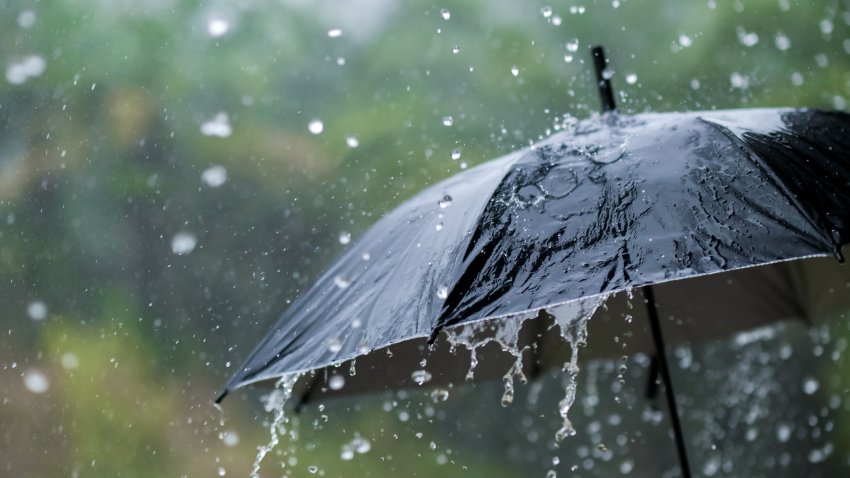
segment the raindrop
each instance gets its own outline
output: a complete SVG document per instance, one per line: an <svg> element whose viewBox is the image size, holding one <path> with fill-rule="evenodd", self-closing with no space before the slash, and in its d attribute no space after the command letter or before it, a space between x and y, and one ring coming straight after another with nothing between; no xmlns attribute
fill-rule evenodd
<svg viewBox="0 0 850 478"><path fill-rule="evenodd" d="M207 29L208 34L212 37L220 37L224 35L229 31L230 27L229 23L225 20L220 18L213 18L208 22Z"/></svg>
<svg viewBox="0 0 850 478"><path fill-rule="evenodd" d="M332 390L338 390L342 389L345 385L345 378L341 375L332 375L328 381L328 387Z"/></svg>
<svg viewBox="0 0 850 478"><path fill-rule="evenodd" d="M566 49L569 51L574 53L578 51L579 47L579 42L578 38L573 40L566 43Z"/></svg>
<svg viewBox="0 0 850 478"><path fill-rule="evenodd" d="M546 478L557 478L557 474L555 470L550 470L552 469L548 470L546 474Z"/></svg>
<svg viewBox="0 0 850 478"><path fill-rule="evenodd" d="M362 260L365 261L369 261L371 257L370 253L366 252L364 252L361 256Z"/></svg>
<svg viewBox="0 0 850 478"><path fill-rule="evenodd" d="M221 434L221 439L224 444L229 447L233 447L239 444L239 437L237 433L233 431L226 431Z"/></svg>
<svg viewBox="0 0 850 478"><path fill-rule="evenodd" d="M568 63L571 63L573 60L573 55L567 54L565 55L564 56L564 61Z"/></svg>
<svg viewBox="0 0 850 478"><path fill-rule="evenodd" d="M191 253L195 248L197 244L197 240L194 234L187 232L180 232L173 236L171 243L172 253L179 255L183 255Z"/></svg>
<svg viewBox="0 0 850 478"><path fill-rule="evenodd" d="M347 445L344 445L341 450L340 457L342 460L347 461L353 460L354 456L354 450L349 447L351 446Z"/></svg>
<svg viewBox="0 0 850 478"><path fill-rule="evenodd" d="M818 381L813 377L806 377L803 383L803 391L808 395L814 394L818 390L820 385Z"/></svg>
<svg viewBox="0 0 850 478"><path fill-rule="evenodd" d="M339 234L338 239L340 244L345 245L349 244L351 240L351 234L345 231L341 231Z"/></svg>
<svg viewBox="0 0 850 478"><path fill-rule="evenodd" d="M437 290L436 294L439 299L444 300L448 297L448 290L447 286L443 285L439 285L437 289Z"/></svg>
<svg viewBox="0 0 850 478"><path fill-rule="evenodd" d="M324 125L322 121L318 119L313 119L315 120L310 121L308 125L308 129L312 134L317 135L322 133L324 129Z"/></svg>
<svg viewBox="0 0 850 478"><path fill-rule="evenodd" d="M519 68L516 66L512 66L510 70L512 75L512 76L517 77L519 74Z"/></svg>
<svg viewBox="0 0 850 478"><path fill-rule="evenodd" d="M551 23L555 26L559 26L562 24L562 20L560 16L554 16L553 18L552 16Z"/></svg>
<svg viewBox="0 0 850 478"><path fill-rule="evenodd" d="M789 38L785 35L780 32L775 35L775 47L781 51L787 51L791 46L791 42Z"/></svg>
<svg viewBox="0 0 850 478"><path fill-rule="evenodd" d="M444 389L438 389L433 390L430 395L433 402L437 403L446 401L449 397L449 391Z"/></svg>
<svg viewBox="0 0 850 478"><path fill-rule="evenodd" d="M31 78L39 77L46 70L46 62L43 57L36 55L30 55L24 57L18 61L12 62L7 65L6 72L6 78L9 83L16 85L22 84Z"/></svg>
<svg viewBox="0 0 850 478"><path fill-rule="evenodd" d="M833 31L834 27L832 21L828 19L823 19L819 24L820 29L823 34L826 35L830 35Z"/></svg>
<svg viewBox="0 0 850 478"><path fill-rule="evenodd" d="M20 27L26 29L31 28L34 24L36 20L36 14L31 10L25 10L20 13L17 19L17 22Z"/></svg>
<svg viewBox="0 0 850 478"><path fill-rule="evenodd" d="M61 365L64 369L69 370L77 369L79 365L79 361L77 357L74 353L68 352L63 354L60 360Z"/></svg>
<svg viewBox="0 0 850 478"><path fill-rule="evenodd" d="M436 231L440 231L444 228L444 224L442 222L438 222L440 223L435 224L435 229ZM439 296L439 293L438 294Z"/></svg>
<svg viewBox="0 0 850 478"><path fill-rule="evenodd" d="M460 159L461 155L461 150L459 149L453 149L451 153L451 158L452 160L456 160Z"/></svg>
<svg viewBox="0 0 850 478"><path fill-rule="evenodd" d="M630 73L625 76L626 83L630 84L634 84L636 83L638 79L637 75L633 73Z"/></svg>
<svg viewBox="0 0 850 478"><path fill-rule="evenodd" d="M318 467L316 466L312 466L312 465L308 467L308 472L312 474L314 474L318 472Z"/></svg>
<svg viewBox="0 0 850 478"><path fill-rule="evenodd" d="M226 471L223 467L219 467L218 470L218 475L220 476L224 476L226 475Z"/></svg>
<svg viewBox="0 0 850 478"><path fill-rule="evenodd" d="M201 181L210 187L215 188L222 186L227 180L227 171L223 166L215 165L204 170L201 175Z"/></svg>
<svg viewBox="0 0 850 478"><path fill-rule="evenodd" d="M415 370L411 375L412 380L418 385L422 385L426 383L432 379L432 375L428 371L424 370Z"/></svg>
<svg viewBox="0 0 850 478"><path fill-rule="evenodd" d="M451 205L453 200L451 196L447 194L445 194L438 202L438 206L443 209L447 208Z"/></svg>
<svg viewBox="0 0 850 478"><path fill-rule="evenodd" d="M442 123L443 125L448 127L453 125L454 121L452 116L450 115L448 116L444 116L442 119Z"/></svg>
<svg viewBox="0 0 850 478"><path fill-rule="evenodd" d="M327 36L331 38L336 38L341 36L342 34L342 30L338 28L334 28L327 31Z"/></svg>
<svg viewBox="0 0 850 478"><path fill-rule="evenodd" d="M552 16L553 11L551 6L545 6L541 8L541 14L542 14L544 18L548 18Z"/></svg>
<svg viewBox="0 0 850 478"><path fill-rule="evenodd" d="M223 138L229 137L232 133L232 128L230 124L228 115L223 112L219 112L211 119L203 123L200 128L201 133L206 136L220 137Z"/></svg>
<svg viewBox="0 0 850 478"><path fill-rule="evenodd" d="M732 88L743 89L747 89L749 86L749 77L748 77L737 72L733 72L730 76L730 83Z"/></svg>
<svg viewBox="0 0 850 478"><path fill-rule="evenodd" d="M359 141L355 136L351 135L350 135L345 138L346 145L350 148L357 148L359 145Z"/></svg>
<svg viewBox="0 0 850 478"><path fill-rule="evenodd" d="M328 345L328 350L332 353L337 353L341 351L342 347L342 343L339 339L335 338L329 340Z"/></svg>
<svg viewBox="0 0 850 478"><path fill-rule="evenodd" d="M27 390L36 394L44 394L49 388L49 382L46 376L42 372L35 370L31 370L24 375L24 384Z"/></svg>
<svg viewBox="0 0 850 478"><path fill-rule="evenodd" d="M43 301L39 300L35 300L27 306L27 313L30 319L37 321L43 320L47 317L48 313L48 309L46 305Z"/></svg>
<svg viewBox="0 0 850 478"><path fill-rule="evenodd" d="M456 45L452 47L452 53L454 54L458 54L460 51L460 47Z"/></svg>
<svg viewBox="0 0 850 478"><path fill-rule="evenodd" d="M362 454L368 453L371 449L371 443L366 439L359 437L357 437L352 440L351 444L354 448L357 453Z"/></svg>
<svg viewBox="0 0 850 478"><path fill-rule="evenodd" d="M443 7L440 11L440 13L441 17L445 20L449 20L451 17L451 13L448 9L444 8Z"/></svg>
<svg viewBox="0 0 850 478"><path fill-rule="evenodd" d="M781 442L787 442L790 438L792 431L790 426L786 424L782 424L777 427L776 435L777 439Z"/></svg>
<svg viewBox="0 0 850 478"><path fill-rule="evenodd" d="M693 42L691 38L685 34L681 34L678 39L678 41L679 45L683 48L687 48L691 46Z"/></svg>
<svg viewBox="0 0 850 478"><path fill-rule="evenodd" d="M736 31L739 42L743 45L747 47L751 47L756 45L759 41L758 35L754 32L747 32L743 27L737 27Z"/></svg>
<svg viewBox="0 0 850 478"><path fill-rule="evenodd" d="M342 289L346 289L351 284L351 279L347 276L343 274L338 274L334 279L334 283L338 288Z"/></svg>

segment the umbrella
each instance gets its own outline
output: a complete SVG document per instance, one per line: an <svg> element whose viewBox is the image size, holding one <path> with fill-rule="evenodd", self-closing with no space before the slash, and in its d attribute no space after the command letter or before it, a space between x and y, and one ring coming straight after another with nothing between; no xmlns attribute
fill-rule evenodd
<svg viewBox="0 0 850 478"><path fill-rule="evenodd" d="M439 332L461 326L471 332L448 335L473 346L490 342L520 352L531 343L536 360L513 371L571 357L567 371L574 374L576 356L549 340L547 321L556 322L574 350L583 342L589 317L590 328L604 328L628 312L627 299L614 297L608 311L598 308L611 294L641 288L649 332L628 339L632 350L655 346L684 475L689 476L686 453L665 355L661 321L665 319L668 340L681 341L708 338L782 319L812 320L848 307L850 294L820 286L827 283L847 284L850 272L822 256L842 258L841 247L850 241L850 114L794 109L766 109L617 115L601 48L593 51L604 114L572 125L532 147L483 164L428 188L383 217L332 264L307 292L297 299L225 386L218 400L235 388L297 372L320 369L362 356L374 373L358 373L357 379L364 387L425 381L369 352L398 344L403 356L420 360L432 344L427 373L448 380L463 379L464 373L454 360L438 352L450 346ZM496 324L491 339L469 341L488 325Z"/></svg>

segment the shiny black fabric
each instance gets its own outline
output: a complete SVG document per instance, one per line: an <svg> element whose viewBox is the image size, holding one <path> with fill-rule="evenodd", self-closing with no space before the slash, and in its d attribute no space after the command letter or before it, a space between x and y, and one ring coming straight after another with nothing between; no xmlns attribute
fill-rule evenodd
<svg viewBox="0 0 850 478"><path fill-rule="evenodd" d="M803 110L766 109L693 113L644 114L630 117L610 115L581 122L535 146L474 168L427 189L384 217L345 253L291 306L223 390L289 373L319 368L399 342L436 335L445 327L490 318L496 318L570 301L646 285L797 258L840 253L840 246L850 242L850 115Z"/></svg>

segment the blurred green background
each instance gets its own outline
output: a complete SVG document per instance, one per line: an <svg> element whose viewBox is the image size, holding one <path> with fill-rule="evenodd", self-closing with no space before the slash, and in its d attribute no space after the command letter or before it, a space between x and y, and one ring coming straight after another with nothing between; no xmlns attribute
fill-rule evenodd
<svg viewBox="0 0 850 478"><path fill-rule="evenodd" d="M264 0L193 2L185 0L0 0L0 234L0 476L247 476L257 448L269 438L259 390L240 391L224 403L224 415L210 405L216 391L286 307L342 248L340 233L356 236L385 212L430 183L544 137L568 115L584 119L599 109L587 46L600 43L608 47L619 108L625 112L789 106L847 110L850 87L850 1L818 1L514 1ZM675 460L664 423L651 404L638 405L646 371L637 360L630 390L616 390L616 366L604 362L578 393L586 412L573 450L554 450L547 439L558 425L554 409L560 393L557 375L542 380L544 397L503 412L498 384L458 388L445 405L431 403L426 392L346 399L296 416L301 434L267 459L268 476L390 476L519 476L529 470L557 469L560 476L602 476L619 473L674 476ZM681 367L685 388L699 405L704 393L722 390L720 418L691 417L703 450L694 457L703 476L750 476L839 476L850 466L846 369L847 320L816 331L781 330L752 353L727 344L676 353L692 360ZM711 363L718 348L735 360L713 362L721 372L687 379L697 356ZM341 447L357 436L367 437L372 449L350 461L341 459ZM740 384L758 382L785 400L777 403ZM621 431L640 424L651 428L619 444ZM736 417L741 402L759 403L755 416ZM777 359L768 378L754 365ZM795 348L795 366L783 362L785 346ZM761 455L728 444L752 442ZM719 429L742 430L737 442L726 432L708 436ZM736 379L724 373L744 363ZM770 413L786 417L788 431ZM751 439L754 422L765 428ZM522 394L542 393L530 384Z"/></svg>

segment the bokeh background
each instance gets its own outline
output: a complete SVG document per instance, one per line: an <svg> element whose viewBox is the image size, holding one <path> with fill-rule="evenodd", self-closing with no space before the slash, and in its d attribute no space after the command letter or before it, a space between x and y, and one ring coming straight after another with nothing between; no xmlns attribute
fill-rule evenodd
<svg viewBox="0 0 850 478"><path fill-rule="evenodd" d="M568 118L587 118L599 109L587 46L600 43L608 48L618 104L623 112L789 106L847 110L850 97L850 2L846 1L520 1L260 0L195 2L186 0L2 0L0 10L0 333L0 475L57 477L248 476L258 446L268 442L268 420L258 388L237 392L216 411L210 400L290 301L344 248L382 214L423 187L466 168L534 142ZM434 403L427 391L400 391L309 406L291 419L299 426L264 463L263 476L541 476L553 469L561 476L678 476L663 405L645 399L646 358L631 358L625 384L619 384L617 361L584 363L575 413L580 434L556 450L552 439L563 385L557 372L520 388L514 407L500 407L501 383L454 387L447 402ZM850 468L850 408L847 354L848 320L840 317L814 330L782 325L755 335L675 351L696 469L703 476L844 476Z"/></svg>

